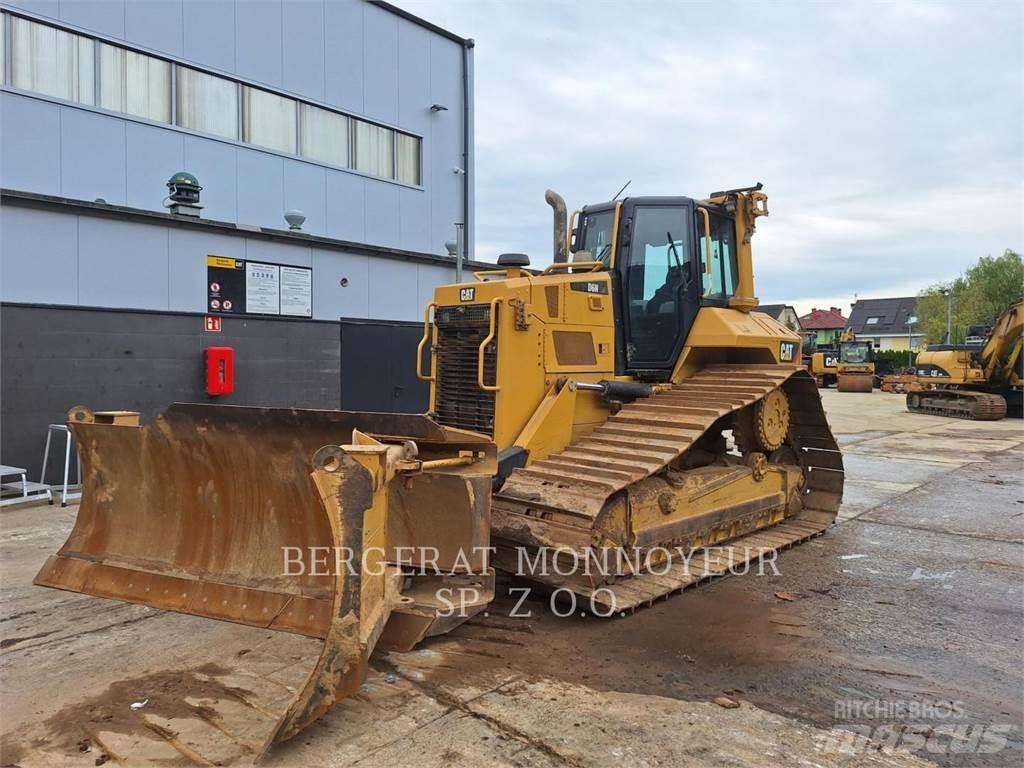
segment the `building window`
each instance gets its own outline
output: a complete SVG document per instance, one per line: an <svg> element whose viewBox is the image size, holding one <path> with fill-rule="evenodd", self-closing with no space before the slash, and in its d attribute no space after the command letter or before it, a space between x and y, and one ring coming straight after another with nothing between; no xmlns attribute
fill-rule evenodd
<svg viewBox="0 0 1024 768"><path fill-rule="evenodd" d="M296 121L296 101L265 91L243 85L243 132L242 141L291 154L297 154Z"/></svg>
<svg viewBox="0 0 1024 768"><path fill-rule="evenodd" d="M133 115L164 123L171 123L171 66L169 62L132 51L100 43L100 106L106 109Z"/></svg>
<svg viewBox="0 0 1024 768"><path fill-rule="evenodd" d="M300 152L302 156L321 162L342 167L349 167L349 119L345 116L307 104L300 104L300 122L301 130Z"/></svg>
<svg viewBox="0 0 1024 768"><path fill-rule="evenodd" d="M866 318L866 325L872 325L877 324L881 318L876 316Z"/></svg>
<svg viewBox="0 0 1024 768"><path fill-rule="evenodd" d="M0 82L23 90L246 143L342 168L353 168L366 174L418 186L422 185L422 139L317 106L123 47L3 12L0 16Z"/></svg>
<svg viewBox="0 0 1024 768"><path fill-rule="evenodd" d="M398 132L397 137L397 180L410 184L421 185L421 139Z"/></svg>
<svg viewBox="0 0 1024 768"><path fill-rule="evenodd" d="M357 170L370 174L387 178L394 178L394 133L389 129L361 121L355 120L355 166Z"/></svg>
<svg viewBox="0 0 1024 768"><path fill-rule="evenodd" d="M238 139L238 86L235 82L177 65L176 70L176 110L177 124L182 127L231 139Z"/></svg>
<svg viewBox="0 0 1024 768"><path fill-rule="evenodd" d="M17 17L11 17L11 35L12 83L14 87L88 105L95 105L94 54L93 40Z"/></svg>

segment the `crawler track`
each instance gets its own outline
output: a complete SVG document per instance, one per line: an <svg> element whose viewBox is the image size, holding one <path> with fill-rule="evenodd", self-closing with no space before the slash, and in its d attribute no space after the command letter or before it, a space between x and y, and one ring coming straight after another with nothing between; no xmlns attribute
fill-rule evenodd
<svg viewBox="0 0 1024 768"><path fill-rule="evenodd" d="M533 546L562 547L582 551L593 542L597 518L608 502L634 484L678 464L697 441L723 418L755 403L777 387L782 387L790 402L789 445L796 454L804 480L799 509L775 527L758 531L741 525L735 533L744 535L729 544L735 548L752 535L759 551L746 559L754 559L823 532L834 519L841 503L844 475L841 454L828 426L814 380L806 371L786 366L744 365L713 365L666 391L628 404L596 430L563 451L514 472L493 502L492 527L498 539ZM668 576L641 574L617 581L611 588L617 609L630 609L729 571L728 567ZM514 571L507 548L500 542L496 565ZM558 584L589 598L596 589L560 580ZM739 562L734 552L728 561Z"/></svg>
<svg viewBox="0 0 1024 768"><path fill-rule="evenodd" d="M1007 412L1007 402L1001 395L989 393L950 389L939 389L907 394L907 408L910 412L973 420L999 420L1005 417Z"/></svg>

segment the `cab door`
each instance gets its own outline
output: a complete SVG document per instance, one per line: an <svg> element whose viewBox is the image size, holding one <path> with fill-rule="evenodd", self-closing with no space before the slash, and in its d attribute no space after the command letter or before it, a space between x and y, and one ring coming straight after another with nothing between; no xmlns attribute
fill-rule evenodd
<svg viewBox="0 0 1024 768"><path fill-rule="evenodd" d="M619 291L624 354L621 361L626 373L643 373L646 378L658 378L671 372L698 309L701 286L696 274L693 239L693 205L688 198L635 198L625 202L623 209L622 238L616 265L621 286Z"/></svg>

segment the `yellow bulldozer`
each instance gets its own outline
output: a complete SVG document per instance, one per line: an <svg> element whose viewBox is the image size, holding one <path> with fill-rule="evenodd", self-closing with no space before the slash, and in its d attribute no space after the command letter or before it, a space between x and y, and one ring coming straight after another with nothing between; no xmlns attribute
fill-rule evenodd
<svg viewBox="0 0 1024 768"><path fill-rule="evenodd" d="M585 207L570 217L559 195L545 195L554 212L553 263L537 273L522 254L504 254L495 270L476 272L473 281L439 287L425 313L416 373L430 385L430 411L422 416L177 403L144 427L130 414L73 408L67 420L80 449L85 485L76 523L66 543L38 572L37 584L304 636L318 649L303 682L260 704L261 729L243 724L247 760L305 727L362 683L373 648L409 649L426 637L450 630L487 605L494 595L494 566L585 604L587 612L618 616L822 533L839 512L844 480L842 456L829 428L814 380L800 365L800 337L756 308L751 248L756 220L768 214L767 197L759 185L711 193L707 198L633 197ZM203 757L203 740L193 735L189 755Z"/></svg>
<svg viewBox="0 0 1024 768"><path fill-rule="evenodd" d="M910 412L978 420L1000 420L1009 413L1017 418L1021 416L1024 387L1024 356L1021 351L1024 334L1024 300L1019 300L1000 315L980 344L954 344L930 345L918 355L915 364L916 382L925 389L907 394L907 407Z"/></svg>

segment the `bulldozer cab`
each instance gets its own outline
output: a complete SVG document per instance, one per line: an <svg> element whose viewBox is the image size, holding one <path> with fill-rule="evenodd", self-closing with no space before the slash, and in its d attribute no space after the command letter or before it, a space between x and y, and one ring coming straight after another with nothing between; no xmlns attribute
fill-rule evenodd
<svg viewBox="0 0 1024 768"><path fill-rule="evenodd" d="M612 273L614 300L619 307L617 372L656 379L670 375L700 306L727 306L738 285L735 219L724 207L684 197L640 197L585 207L581 212L569 246L575 260L600 261Z"/></svg>

